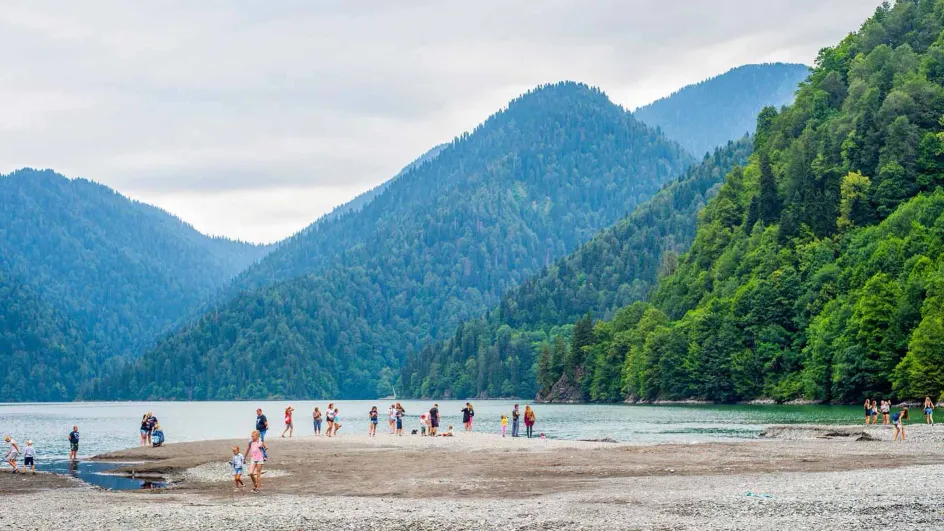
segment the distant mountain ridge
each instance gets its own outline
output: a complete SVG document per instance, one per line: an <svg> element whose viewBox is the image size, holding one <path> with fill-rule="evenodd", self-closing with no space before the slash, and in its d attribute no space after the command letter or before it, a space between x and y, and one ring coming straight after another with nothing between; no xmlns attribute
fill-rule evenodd
<svg viewBox="0 0 944 531"><path fill-rule="evenodd" d="M543 86L519 97L470 133L462 134L432 160L395 179L382 194L361 209L315 225L279 247L235 281L240 293L157 346L97 389L95 397L217 399L276 396L297 397L339 396L372 398L380 387L386 395L395 369L409 351L495 303L504 291L573 249L649 197L691 162L682 148L637 121L598 90L574 82Z"/></svg>
<svg viewBox="0 0 944 531"><path fill-rule="evenodd" d="M739 66L722 74L683 88L654 102L636 109L633 116L651 126L660 128L666 136L680 143L694 155L699 158L730 141L754 132L757 115L764 106L778 107L792 103L798 84L809 76L809 67L801 64L769 63Z"/></svg>
<svg viewBox="0 0 944 531"><path fill-rule="evenodd" d="M9 293L27 293L42 305L54 310L56 317L83 336L85 350L93 356L96 364L135 354L177 321L187 310L225 285L232 277L265 254L269 247L205 236L181 220L157 208L124 197L108 187L82 179L70 179L48 170L23 169L0 177L0 278L4 284L21 286Z"/></svg>
<svg viewBox="0 0 944 531"><path fill-rule="evenodd" d="M367 191L360 194L348 202L337 207L321 218L316 223L335 219L346 214L359 211L387 189L388 186L398 178L417 167L434 159L449 144L439 144L428 151L407 165L397 174L391 178L377 186Z"/></svg>

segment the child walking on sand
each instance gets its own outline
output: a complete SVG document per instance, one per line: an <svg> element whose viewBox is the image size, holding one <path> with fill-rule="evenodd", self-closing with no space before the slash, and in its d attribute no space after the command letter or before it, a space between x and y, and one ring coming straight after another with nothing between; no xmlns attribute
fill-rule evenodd
<svg viewBox="0 0 944 531"><path fill-rule="evenodd" d="M420 428L420 432L421 436L426 436L427 432L427 416L425 413L421 415L419 422Z"/></svg>
<svg viewBox="0 0 944 531"><path fill-rule="evenodd" d="M508 417L502 413L501 418L501 433L502 437L505 437L508 423Z"/></svg>
<svg viewBox="0 0 944 531"><path fill-rule="evenodd" d="M233 446L233 456L231 463L233 470L235 488L241 488L245 485L241 478L243 472L244 460L244 456L239 451L239 446Z"/></svg>

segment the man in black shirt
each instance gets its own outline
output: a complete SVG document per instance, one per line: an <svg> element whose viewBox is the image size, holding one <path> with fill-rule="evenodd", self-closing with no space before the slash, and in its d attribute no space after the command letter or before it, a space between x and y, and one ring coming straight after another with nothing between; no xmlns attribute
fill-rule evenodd
<svg viewBox="0 0 944 531"><path fill-rule="evenodd" d="M438 430L440 419L439 415L438 404L434 404L430 411L430 436L436 436Z"/></svg>
<svg viewBox="0 0 944 531"><path fill-rule="evenodd" d="M256 424L256 428L260 433L260 438L263 443L264 441L266 432L268 428L268 422L266 416L262 413L262 409L258 408L256 411L257 413Z"/></svg>

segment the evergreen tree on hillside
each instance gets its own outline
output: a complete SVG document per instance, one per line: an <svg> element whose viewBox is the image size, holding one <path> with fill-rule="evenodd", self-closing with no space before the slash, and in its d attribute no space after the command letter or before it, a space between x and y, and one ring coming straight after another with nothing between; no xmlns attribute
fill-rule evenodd
<svg viewBox="0 0 944 531"><path fill-rule="evenodd" d="M620 334L598 333L591 352L623 350L624 397L676 399L696 398L723 402L767 398L783 401L799 398L859 403L866 397L904 399L938 398L944 386L935 349L944 343L938 297L944 263L944 189L939 188L944 109L944 80L936 75L944 43L944 4L938 0L900 0L893 7L885 3L860 29L833 48L823 49L808 81L802 84L794 104L777 113L764 110L758 120L757 152L742 173L733 173L744 185L739 193L727 184L705 208L691 250L681 258L675 272L661 280L650 305L671 319L658 327L640 321L624 334L643 350L626 349ZM730 224L736 201L746 214L741 227ZM616 327L615 322L598 324L598 331Z"/></svg>
<svg viewBox="0 0 944 531"><path fill-rule="evenodd" d="M512 291L486 316L484 329L479 319L468 322L450 339L432 344L407 360L401 374L405 394L412 396L490 396L490 381L471 388L465 385L465 368L472 354L460 347L469 333L477 334L482 345L493 345L498 356L497 367L506 366L513 355L522 368L515 393L519 396L540 396L552 399L551 388L562 378L565 353L573 351L566 347L566 339L572 335L573 326L560 326L589 314L600 317L613 316L620 307L646 297L659 276L675 270L679 253L685 250L694 236L698 213L707 199L716 193L726 172L747 160L752 142L748 137L720 149L661 190L654 198L580 248L577 252L557 262ZM615 400L621 395L620 364L610 364L622 355L612 350L590 350L585 353L584 364L591 360L596 368L582 371L581 392L601 400ZM738 177L733 177L723 191L733 208L723 216L726 223L740 225L741 209L736 205L744 191ZM510 348L502 348L501 330L508 334ZM504 369L499 369L494 378L505 380ZM595 330L594 334L606 334L605 330Z"/></svg>

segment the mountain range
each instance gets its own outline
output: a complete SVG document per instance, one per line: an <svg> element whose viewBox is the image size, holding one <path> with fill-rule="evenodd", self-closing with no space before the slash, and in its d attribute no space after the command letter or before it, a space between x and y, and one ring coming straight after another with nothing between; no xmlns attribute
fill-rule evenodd
<svg viewBox="0 0 944 531"><path fill-rule="evenodd" d="M684 87L672 94L635 110L634 115L643 122L660 128L665 135L675 140L699 158L732 140L754 131L757 114L766 106L780 107L792 103L799 83L806 79L810 71L809 67L801 64L771 63L746 65L732 69L725 73L692 85Z"/></svg>
<svg viewBox="0 0 944 531"><path fill-rule="evenodd" d="M362 209L319 224L278 248L235 280L244 288L237 296L165 340L98 390L102 397L224 399L258 396L372 397L391 384L390 367L398 367L408 353L498 301L503 292L570 251L647 199L691 161L686 152L608 100L602 92L574 82L542 86L516 99L471 132L456 139L429 162L407 171Z"/></svg>
<svg viewBox="0 0 944 531"><path fill-rule="evenodd" d="M658 274L672 270L694 235L695 214L714 193L727 168L743 162L751 142L717 134L719 149L693 168L690 151L662 135L672 120L648 124L609 101L601 91L576 83L558 83L537 88L520 97L472 131L430 151L393 178L325 216L291 238L268 247L203 236L176 218L89 181L66 179L51 172L19 171L0 180L0 193L14 205L0 230L0 293L8 302L0 313L0 349L36 361L25 378L8 378L2 389L6 399L134 398L369 397L388 394L394 386L412 388L397 375L404 363L420 375L419 353L490 312L531 334L541 330L541 345L556 337L569 342L573 319L584 310L607 318L628 302L645 299ZM727 99L733 116L756 104L763 82L782 83L784 65L760 65L777 73L753 75L756 84L726 84L725 91L696 91L706 99L691 112L707 112ZM532 362L514 392L534 390L538 347L531 341ZM531 301L575 301L555 308L531 312ZM474 392L502 394L494 377ZM685 89L674 95L694 101ZM693 127L712 127L706 118ZM725 82L726 74L705 84Z"/></svg>

